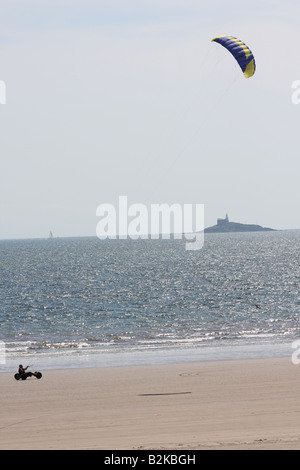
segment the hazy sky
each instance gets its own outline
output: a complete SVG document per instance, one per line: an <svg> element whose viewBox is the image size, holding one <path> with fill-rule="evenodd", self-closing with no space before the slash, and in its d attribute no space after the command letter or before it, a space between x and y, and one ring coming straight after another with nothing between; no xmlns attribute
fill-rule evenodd
<svg viewBox="0 0 300 470"><path fill-rule="evenodd" d="M117 204L120 195L128 195L128 203L205 203L205 226L212 225L227 213L232 221L259 224L276 228L300 228L299 208L300 146L300 106L292 103L292 82L300 79L300 3L296 0L207 1L197 0L0 0L0 79L6 83L6 105L0 104L0 238L47 237L50 229L58 236L96 235L96 208L101 203ZM255 76L246 80L233 58L221 45L211 42L211 38L223 34L233 35L245 42L254 54L257 68Z"/></svg>

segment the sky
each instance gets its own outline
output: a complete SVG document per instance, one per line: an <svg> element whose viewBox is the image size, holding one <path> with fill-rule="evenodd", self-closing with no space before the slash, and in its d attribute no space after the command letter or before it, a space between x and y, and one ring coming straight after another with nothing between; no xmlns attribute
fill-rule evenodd
<svg viewBox="0 0 300 470"><path fill-rule="evenodd" d="M0 105L0 239L21 238L46 238L50 230L58 237L96 235L97 207L105 203L118 205L119 196L127 195L129 204L205 204L205 226L215 225L217 218L228 214L231 221L256 224L277 229L299 229L299 176L300 172L299 141L300 106L292 102L293 82L300 79L299 41L300 21L300 3L296 0L231 0L142 0L50 0L0 0L0 80L6 84L6 103ZM246 80L231 54L211 39L222 34L238 37L248 45L255 56L256 74Z"/></svg>

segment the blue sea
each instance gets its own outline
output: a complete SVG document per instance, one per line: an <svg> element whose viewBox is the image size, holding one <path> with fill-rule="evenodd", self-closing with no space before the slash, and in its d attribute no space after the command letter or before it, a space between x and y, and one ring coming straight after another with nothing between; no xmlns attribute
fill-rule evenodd
<svg viewBox="0 0 300 470"><path fill-rule="evenodd" d="M300 338L300 231L218 234L206 234L203 248L198 251L185 251L185 240L100 240L96 238L65 238L0 241L0 339L2 343L0 371L12 371L21 363L39 369L110 366L282 356L293 354L292 343Z"/></svg>

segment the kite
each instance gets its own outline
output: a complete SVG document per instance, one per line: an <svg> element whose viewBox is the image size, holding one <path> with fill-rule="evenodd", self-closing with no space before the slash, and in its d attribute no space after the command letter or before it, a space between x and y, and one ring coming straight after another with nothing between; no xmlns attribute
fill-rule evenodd
<svg viewBox="0 0 300 470"><path fill-rule="evenodd" d="M246 78L248 78L254 75L256 67L254 57L249 47L240 40L232 36L218 36L211 40L220 44L224 47L231 53L238 63Z"/></svg>

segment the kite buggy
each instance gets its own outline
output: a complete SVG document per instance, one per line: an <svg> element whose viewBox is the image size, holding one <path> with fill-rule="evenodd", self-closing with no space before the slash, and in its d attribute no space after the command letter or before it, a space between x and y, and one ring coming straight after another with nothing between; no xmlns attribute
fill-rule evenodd
<svg viewBox="0 0 300 470"><path fill-rule="evenodd" d="M37 371L33 372L26 372L26 371L30 366L25 367L25 368L21 365L19 365L18 373L15 374L14 377L17 380L25 380L28 378L26 377L31 377L33 376L37 378L38 379L42 378L42 373Z"/></svg>

